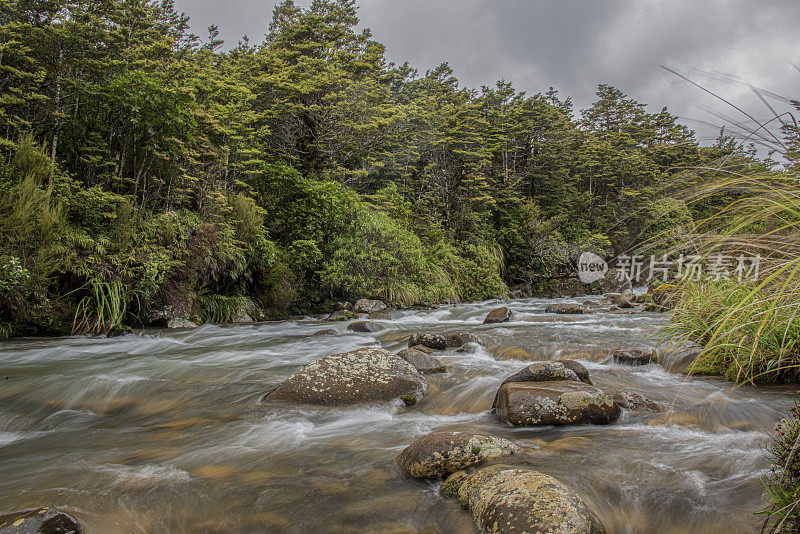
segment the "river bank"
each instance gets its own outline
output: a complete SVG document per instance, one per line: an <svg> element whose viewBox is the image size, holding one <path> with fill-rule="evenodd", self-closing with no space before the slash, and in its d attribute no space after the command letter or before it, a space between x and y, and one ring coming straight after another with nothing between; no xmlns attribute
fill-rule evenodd
<svg viewBox="0 0 800 534"><path fill-rule="evenodd" d="M559 315L544 312L548 304L593 301L593 297L570 299L523 299L506 303L514 314L510 322L484 326L485 313L501 304L494 301L422 311L386 311L371 319L384 329L371 334L348 331L349 322L333 323L309 317L291 321L226 327L206 326L190 330L152 330L111 339L68 338L11 340L0 343L0 447L0 512L47 505L66 509L80 519L86 532L371 532L477 532L470 516L453 501L439 496L437 483L406 479L393 463L399 452L418 437L440 430L474 432L511 439L526 452L513 460L559 479L573 489L594 509L608 532L755 532L760 518L752 513L765 507L760 479L769 467L763 453L768 431L792 403L793 388L737 388L720 380L671 374L659 365L629 366L613 362L614 349L651 346L666 317L656 313ZM446 351L439 355L449 372L428 376L430 387L425 399L410 408L397 404L350 408L322 408L262 405L257 400L303 366L327 355L374 345L398 352L412 333L459 329L479 335L486 346L466 352ZM624 411L618 421L610 426L510 427L488 413L501 380L525 367L527 360L577 358L589 369L594 383L607 392L637 392L663 405L664 412ZM334 329L335 335L313 336L321 329Z"/></svg>

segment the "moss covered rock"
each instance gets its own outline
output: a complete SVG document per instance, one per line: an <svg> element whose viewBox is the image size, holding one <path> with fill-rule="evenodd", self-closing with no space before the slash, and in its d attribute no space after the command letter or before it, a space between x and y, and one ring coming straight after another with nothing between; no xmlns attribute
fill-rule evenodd
<svg viewBox="0 0 800 534"><path fill-rule="evenodd" d="M69 514L53 508L42 508L17 512L6 515L0 516L0 534L48 534L52 533L67 534L80 534L82 530L77 520Z"/></svg>
<svg viewBox="0 0 800 534"><path fill-rule="evenodd" d="M596 387L578 381L563 380L546 382L510 382L501 386L496 397L496 413L503 420L511 424L521 426L562 425L588 423L595 424L608 424L617 419L621 411L620 406L608 395Z"/></svg>
<svg viewBox="0 0 800 534"><path fill-rule="evenodd" d="M580 497L557 479L534 471L500 466L490 466L471 473L457 472L446 480L442 488L444 494L455 496L461 505L469 510L477 524L483 532L495 534L600 534L605 531L596 516Z"/></svg>
<svg viewBox="0 0 800 534"><path fill-rule="evenodd" d="M484 461L514 454L520 448L508 440L502 438L457 432L437 432L429 434L418 439L402 451L397 460L399 467L409 476L416 478L443 478L457 471Z"/></svg>
<svg viewBox="0 0 800 534"><path fill-rule="evenodd" d="M275 389L263 397L261 401L284 401L322 405L344 405L380 401L387 401L402 398L407 405L412 398L416 402L424 397L428 387L427 381L411 364L399 357L383 349L371 347L360 349L346 353L328 356L308 365L287 379Z"/></svg>

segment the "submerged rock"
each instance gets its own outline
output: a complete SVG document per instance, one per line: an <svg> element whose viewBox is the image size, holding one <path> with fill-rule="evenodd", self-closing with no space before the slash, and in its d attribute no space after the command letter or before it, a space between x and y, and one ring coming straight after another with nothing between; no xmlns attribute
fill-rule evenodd
<svg viewBox="0 0 800 534"><path fill-rule="evenodd" d="M529 361L539 359L523 347L515 346L500 346L496 345L489 348L491 349L492 355L499 360L509 360L514 359L524 361Z"/></svg>
<svg viewBox="0 0 800 534"><path fill-rule="evenodd" d="M596 516L579 496L555 478L530 470L497 466L490 466L468 474L462 470L453 474L443 484L442 491L445 495L456 496L461 506L470 510L475 521L483 532L495 534L601 534L605 531Z"/></svg>
<svg viewBox="0 0 800 534"><path fill-rule="evenodd" d="M436 350L443 350L447 348L447 340L443 335L426 333L421 333L423 334L415 333L409 338L408 345L410 347L421 345Z"/></svg>
<svg viewBox="0 0 800 534"><path fill-rule="evenodd" d="M591 313L588 309L583 307L581 304L567 303L558 303L549 305L545 309L545 313L566 314L578 314Z"/></svg>
<svg viewBox="0 0 800 534"><path fill-rule="evenodd" d="M652 349L645 350L635 349L630 349L626 350L618 350L613 353L613 360L618 363L628 365L646 365L652 363L658 363L658 355L656 351Z"/></svg>
<svg viewBox="0 0 800 534"><path fill-rule="evenodd" d="M326 320L329 321L346 321L359 318L359 315L351 311L347 310L338 310L329 315Z"/></svg>
<svg viewBox="0 0 800 534"><path fill-rule="evenodd" d="M428 388L427 380L409 363L401 358L383 349L371 347L345 353L328 356L308 365L287 379L275 389L263 397L262 401L287 401L323 405L344 405L378 401L388 401L400 398L408 405L423 398Z"/></svg>
<svg viewBox="0 0 800 534"><path fill-rule="evenodd" d="M338 331L334 329L324 329L318 331L311 335L316 336L337 335L338 335Z"/></svg>
<svg viewBox="0 0 800 534"><path fill-rule="evenodd" d="M662 405L638 393L630 392L623 392L612 395L612 398L623 408L631 410L641 409L656 412L662 412L663 408Z"/></svg>
<svg viewBox="0 0 800 534"><path fill-rule="evenodd" d="M476 335L468 332L458 331L448 332L442 334L445 339L447 347L457 348L469 343L476 343L483 346L481 339Z"/></svg>
<svg viewBox="0 0 800 534"><path fill-rule="evenodd" d="M348 325L347 329L354 332L363 333L369 333L378 332L384 328L379 325L370 321L359 321Z"/></svg>
<svg viewBox="0 0 800 534"><path fill-rule="evenodd" d="M405 360L415 367L420 372L425 374L430 373L439 373L447 371L445 365L437 358L418 350L410 348L406 348L397 353L397 355Z"/></svg>
<svg viewBox="0 0 800 534"><path fill-rule="evenodd" d="M11 514L0 516L0 534L81 534L82 530L77 520L71 515L59 510L51 508L42 508L17 512Z"/></svg>
<svg viewBox="0 0 800 534"><path fill-rule="evenodd" d="M413 345L415 346L411 346L408 348L422 352L429 355L440 351L437 350L423 345Z"/></svg>
<svg viewBox="0 0 800 534"><path fill-rule="evenodd" d="M484 318L483 324L491 324L507 322L511 320L512 314L510 310L506 307L501 307L490 311L485 319Z"/></svg>
<svg viewBox="0 0 800 534"><path fill-rule="evenodd" d="M578 381L562 380L547 382L510 382L501 386L496 397L496 414L504 421L516 426L562 425L587 423L596 424L608 424L617 419L621 412L619 404L601 390L593 386Z"/></svg>
<svg viewBox="0 0 800 534"><path fill-rule="evenodd" d="M406 448L397 458L397 462L401 469L409 476L416 478L443 478L457 471L484 461L513 454L518 451L519 447L506 439L469 433L453 432L435 432L419 438Z"/></svg>
<svg viewBox="0 0 800 534"><path fill-rule="evenodd" d="M353 307L353 311L361 313L371 313L381 311L387 309L388 306L383 302L379 300L361 299L357 301Z"/></svg>

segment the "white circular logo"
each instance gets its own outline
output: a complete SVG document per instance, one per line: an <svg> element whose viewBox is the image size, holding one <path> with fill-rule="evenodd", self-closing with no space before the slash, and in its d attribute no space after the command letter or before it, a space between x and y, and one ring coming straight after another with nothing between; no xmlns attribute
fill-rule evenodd
<svg viewBox="0 0 800 534"><path fill-rule="evenodd" d="M601 256L591 252L584 252L580 257L578 263L578 274L581 281L585 284L589 284L599 280L605 276L609 269L607 262Z"/></svg>

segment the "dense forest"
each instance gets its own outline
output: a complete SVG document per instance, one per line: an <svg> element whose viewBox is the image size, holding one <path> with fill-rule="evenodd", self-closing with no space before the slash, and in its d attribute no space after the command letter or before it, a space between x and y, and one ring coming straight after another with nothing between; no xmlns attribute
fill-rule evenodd
<svg viewBox="0 0 800 534"><path fill-rule="evenodd" d="M578 110L554 88L533 95L520 92L505 80L476 89L461 86L447 62L425 73L387 61L384 46L359 27L355 0L316 0L305 10L286 0L276 7L263 43L245 40L225 50L214 26L204 39L190 34L188 18L175 10L171 0L0 0L0 332L3 336L66 331L100 333L122 324L148 324L170 315L221 323L242 312L261 319L325 308L342 299L376 297L403 304L502 297L519 284L541 289L553 278L571 271L576 252L592 249L612 257L649 238L691 223L723 198L689 206L672 192L690 169L713 169L718 161L768 169L753 150L721 132L717 142L706 147L665 108L655 114L617 88L602 83L590 108Z"/></svg>

